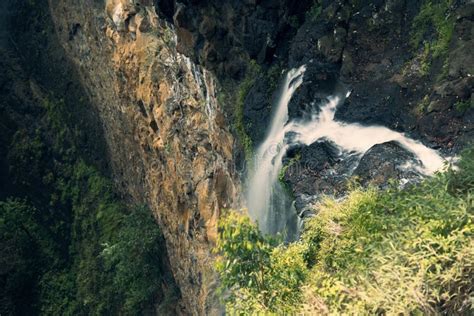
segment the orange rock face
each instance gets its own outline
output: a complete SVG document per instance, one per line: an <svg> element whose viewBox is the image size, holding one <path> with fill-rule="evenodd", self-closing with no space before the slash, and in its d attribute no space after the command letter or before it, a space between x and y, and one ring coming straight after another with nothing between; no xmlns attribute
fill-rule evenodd
<svg viewBox="0 0 474 316"><path fill-rule="evenodd" d="M220 209L228 207L235 207L237 202L238 181L232 172L234 139L225 124L216 97L216 81L211 73L194 64L186 57L176 51L176 36L173 29L157 16L152 6L134 4L124 0L109 0L105 7L80 1L55 1L51 6L57 32L63 46L80 71L83 83L100 113L106 132L109 153L118 183L134 202L145 202L151 207L164 233L173 272L182 294L182 303L177 312L184 314L217 314L218 304L210 294L216 283L211 252L217 233L217 221ZM80 23L81 30L71 38L68 34L68 27L73 23Z"/></svg>

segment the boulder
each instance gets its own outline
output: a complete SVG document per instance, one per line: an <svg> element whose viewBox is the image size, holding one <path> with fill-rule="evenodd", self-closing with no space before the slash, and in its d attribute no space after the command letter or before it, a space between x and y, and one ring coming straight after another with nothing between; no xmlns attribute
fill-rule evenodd
<svg viewBox="0 0 474 316"><path fill-rule="evenodd" d="M394 179L401 180L401 179L414 180L421 176L414 170L414 166L420 166L420 162L416 158L414 154L404 148L396 142L391 141L385 143L374 145L363 155L353 175L358 177L360 181L363 185L372 184L379 186L386 186L390 179Z"/></svg>

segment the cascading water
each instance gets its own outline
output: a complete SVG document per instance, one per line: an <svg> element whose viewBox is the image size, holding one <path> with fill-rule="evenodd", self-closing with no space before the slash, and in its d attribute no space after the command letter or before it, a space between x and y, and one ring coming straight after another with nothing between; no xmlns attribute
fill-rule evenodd
<svg viewBox="0 0 474 316"><path fill-rule="evenodd" d="M306 69L305 65L288 72L282 85L278 101L269 131L264 141L258 148L254 161L254 170L250 177L249 190L247 196L250 216L259 223L260 229L265 233L272 233L281 232L286 228L288 234L292 234L296 228L296 213L290 211L291 204L284 189L277 180L279 171L282 166L282 158L286 151L284 142L285 132L285 125L288 120L288 104L293 94L303 81L303 75ZM293 225L295 229L289 227Z"/></svg>
<svg viewBox="0 0 474 316"><path fill-rule="evenodd" d="M328 97L327 102L321 108L310 115L311 119L288 121L288 104L297 88L302 84L306 66L288 72L281 87L281 91L269 131L265 139L256 152L254 168L250 175L247 196L250 216L259 223L260 229L265 233L287 232L289 239L297 235L298 226L296 212L292 210L291 202L285 190L278 180L278 175L282 166L282 160L285 156L288 149L297 144L309 145L323 138L332 141L340 150L342 158L350 156L357 156L356 163L360 160L360 157L374 145L396 140L403 147L414 154L421 163L417 166L410 166L421 174L429 175L442 168L445 161L436 151L425 146L421 143L407 137L403 134L382 126L366 126L335 121L334 118L337 105L344 101L349 96L350 92L343 96ZM292 137L284 137L290 133Z"/></svg>
<svg viewBox="0 0 474 316"><path fill-rule="evenodd" d="M334 120L335 112L338 104L342 101L340 97L329 97L326 105L322 107L320 113L312 115L312 119L306 122L293 122L289 123L286 129L297 134L291 141L307 145L309 145L320 139L324 138L333 142L344 151L362 155L374 145L392 141L396 141L403 147L414 154L421 161L421 166L415 166L416 171L426 175L429 175L442 168L445 160L434 150L423 145L422 143L406 137L403 133L399 133L382 126L364 126L356 123L350 124L342 122L338 122Z"/></svg>

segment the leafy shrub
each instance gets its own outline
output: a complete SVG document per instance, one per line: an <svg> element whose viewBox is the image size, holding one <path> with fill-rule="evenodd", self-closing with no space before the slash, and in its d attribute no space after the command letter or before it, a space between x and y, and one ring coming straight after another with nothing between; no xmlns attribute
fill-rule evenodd
<svg viewBox="0 0 474 316"><path fill-rule="evenodd" d="M230 293L225 299L227 308L230 313L283 312L293 312L300 295L299 289L306 273L306 267L300 254L304 249L304 245L296 243L286 247L282 245L275 247L277 239L262 236L256 225L250 222L249 218L235 212L230 212L221 219L219 225L219 236L216 251L222 255L216 263L217 270L220 274L223 290L230 289Z"/></svg>
<svg viewBox="0 0 474 316"><path fill-rule="evenodd" d="M137 314L145 309L152 304L160 289L161 279L163 275L161 267L161 253L162 241L161 234L149 209L145 207L140 207L130 214L126 215L122 220L122 227L118 233L118 237L115 243L112 244L106 243L102 252L105 262L106 267L114 272L113 279L114 286L122 296L124 307L123 311L127 314Z"/></svg>
<svg viewBox="0 0 474 316"><path fill-rule="evenodd" d="M2 299L0 303L0 314L19 314L32 315L40 313L51 315L71 315L140 314L152 307L160 297L164 274L164 248L160 230L150 211L145 208L126 205L115 192L113 183L96 168L87 163L76 150L76 143L81 134L76 127L68 124L69 119L64 101L51 97L41 104L45 115L37 120L44 122L32 131L22 129L17 131L11 139L8 150L9 173L16 187L11 190L19 196L0 201L0 258L0 279ZM173 280L166 280L167 284L173 285Z"/></svg>
<svg viewBox="0 0 474 316"><path fill-rule="evenodd" d="M223 221L219 237L218 249L222 255L221 261L235 268L227 269L219 268L223 284L229 292L228 307L247 313L261 312L265 313L352 314L469 314L473 309L474 281L474 148L464 151L457 170L451 169L403 190L395 186L383 192L373 188L363 189L355 187L347 197L340 202L326 197L317 208L317 216L307 221L300 241L287 245L271 246L248 219L240 219L237 214ZM243 263L237 250L243 251L252 264L260 262L265 288L252 288L248 282L250 273L240 274L239 282L233 281L232 277L238 274ZM263 256L253 254L254 241L263 246ZM239 234L242 225L253 233ZM230 241L231 248L221 247ZM284 262L283 269L279 268L279 262Z"/></svg>
<svg viewBox="0 0 474 316"><path fill-rule="evenodd" d="M463 100L465 101L460 101L456 102L455 106L456 110L460 112L464 112L468 110L469 108L474 107L474 106L470 100Z"/></svg>

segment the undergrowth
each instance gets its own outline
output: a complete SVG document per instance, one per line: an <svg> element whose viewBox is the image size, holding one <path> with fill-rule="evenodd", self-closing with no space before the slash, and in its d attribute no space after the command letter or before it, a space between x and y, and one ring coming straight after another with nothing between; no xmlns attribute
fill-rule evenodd
<svg viewBox="0 0 474 316"><path fill-rule="evenodd" d="M38 120L42 122L33 130L19 129L13 136L7 152L7 160L13 189L10 196L0 201L1 280L1 295L0 314L93 315L117 314L138 315L150 309L163 294L161 287L165 275L163 271L163 242L161 232L149 209L125 204L115 191L113 183L94 166L84 160L80 149L85 135L75 126L69 126L70 110L64 101L51 96L44 99L41 107L44 113Z"/></svg>
<svg viewBox="0 0 474 316"><path fill-rule="evenodd" d="M363 189L355 186L342 202L326 197L316 208L317 216L306 221L301 239L295 243L275 245L272 239L262 236L255 225L244 216L232 212L220 222L217 250L221 255L217 268L227 293L226 302L229 311L245 314L263 313L272 314L300 313L305 314L353 314L357 315L380 314L390 315L447 314L468 314L473 312L474 276L474 148L464 151L457 170L452 169L405 189L395 187L382 191L373 188Z"/></svg>

